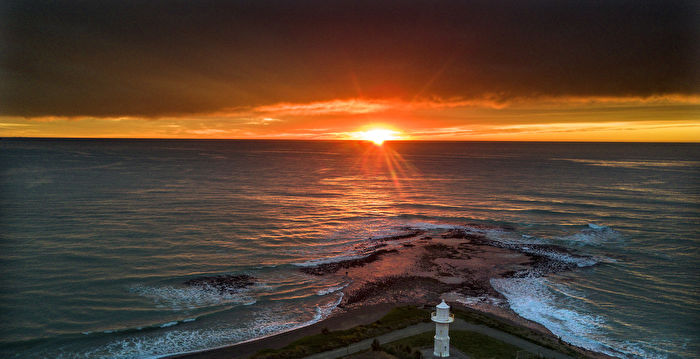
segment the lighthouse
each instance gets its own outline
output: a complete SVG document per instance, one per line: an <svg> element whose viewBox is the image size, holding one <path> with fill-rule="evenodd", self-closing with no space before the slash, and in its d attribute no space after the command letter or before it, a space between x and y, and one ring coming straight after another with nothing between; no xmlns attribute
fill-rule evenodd
<svg viewBox="0 0 700 359"><path fill-rule="evenodd" d="M436 357L449 357L449 323L454 322L454 315L449 312L449 306L443 299L442 302L436 306L436 311L431 313L431 320L436 323L436 333L434 337L434 351L433 355Z"/></svg>

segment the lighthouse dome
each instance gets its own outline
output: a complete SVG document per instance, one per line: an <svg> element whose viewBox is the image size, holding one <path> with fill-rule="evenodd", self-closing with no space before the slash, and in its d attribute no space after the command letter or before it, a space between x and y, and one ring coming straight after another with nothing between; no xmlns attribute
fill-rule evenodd
<svg viewBox="0 0 700 359"><path fill-rule="evenodd" d="M443 299L441 303L436 306L436 308L441 309L449 309L450 307Z"/></svg>

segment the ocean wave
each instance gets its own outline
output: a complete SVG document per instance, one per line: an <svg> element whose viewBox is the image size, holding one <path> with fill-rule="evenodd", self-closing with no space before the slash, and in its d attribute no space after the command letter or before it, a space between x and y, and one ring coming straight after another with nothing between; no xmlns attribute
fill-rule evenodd
<svg viewBox="0 0 700 359"><path fill-rule="evenodd" d="M506 248L530 255L547 258L552 261L557 262L561 265L573 265L577 267L589 267L598 264L601 260L601 258L583 254L579 254L572 252L567 248L562 246L547 244L543 241L533 236L516 232L506 228L493 228L467 227L463 227L467 234L476 234L484 236L492 246ZM531 273L531 270L526 272ZM608 262L608 260L602 260Z"/></svg>
<svg viewBox="0 0 700 359"><path fill-rule="evenodd" d="M578 246L601 246L610 243L615 243L620 242L623 238L621 233L608 226L600 225L589 223L587 227L575 233L557 238L559 240L567 242L567 244Z"/></svg>
<svg viewBox="0 0 700 359"><path fill-rule="evenodd" d="M310 320L303 322L293 322L290 326L290 322L284 322L284 324L267 323L263 324L267 327L266 334L252 336L252 338L239 342L243 343L267 337L314 324L326 318L332 314L332 311L338 307L344 297L344 293L338 291L336 300L331 301L325 304L314 306L314 316ZM262 317L255 317L258 318L252 327L255 327L264 322L259 319Z"/></svg>
<svg viewBox="0 0 700 359"><path fill-rule="evenodd" d="M316 310L316 314L312 320L307 322L304 326L310 325L320 321L328 317L332 312L341 302L344 296L344 292L338 292L336 300L328 303L324 305L316 305L315 310Z"/></svg>
<svg viewBox="0 0 700 359"><path fill-rule="evenodd" d="M543 277L528 277L524 278L491 279L491 286L506 298L509 307L520 316L538 323L544 326L563 340L577 346L616 357L635 359L640 358L666 358L673 355L661 348L669 344L651 340L646 341L618 340L607 335L610 326L603 317L593 314L592 310L586 308L585 300L580 300L586 294L574 290L561 283L554 283Z"/></svg>
<svg viewBox="0 0 700 359"><path fill-rule="evenodd" d="M234 293L224 291L220 291L213 287L207 285L194 287L177 287L169 286L157 287L143 286L139 285L131 288L132 292L144 297L152 299L157 307L168 307L174 310L191 309L212 306L236 304L248 305L256 303L256 299L249 294L248 290L244 290Z"/></svg>
<svg viewBox="0 0 700 359"><path fill-rule="evenodd" d="M445 224L425 222L410 222L406 224L407 228L411 229L428 231L433 230L448 230L463 227L457 225L449 224Z"/></svg>
<svg viewBox="0 0 700 359"><path fill-rule="evenodd" d="M600 225L592 224L594 223L589 223L588 226L590 229L595 230L601 231L603 230L607 230L611 228L609 227Z"/></svg>
<svg viewBox="0 0 700 359"><path fill-rule="evenodd" d="M190 319L160 324L163 329L146 335L128 334L119 337L103 345L79 352L63 355L51 355L58 358L94 358L98 359L117 358L144 358L153 359L161 357L207 349L211 349L233 344L262 338L314 324L330 316L335 308L339 305L343 297L343 292L338 292L332 300L314 305L311 316L308 320L300 321L288 314L280 317L278 313L290 313L286 311L269 309L252 316L252 320L244 326L239 328L203 328L191 329L186 327L179 330L177 325Z"/></svg>
<svg viewBox="0 0 700 359"><path fill-rule="evenodd" d="M104 330L96 332L94 331L86 331L79 333L84 336L88 336L108 334L126 334L138 332L146 332L162 328L166 328L175 326L180 324L189 323L196 321L200 317L193 317L191 318L187 318L180 320L175 320L162 323L158 323L149 325L145 325L136 327L132 327L109 329ZM216 312L205 314L206 315L212 315L220 311L216 311Z"/></svg>
<svg viewBox="0 0 700 359"><path fill-rule="evenodd" d="M693 168L700 165L700 161L676 160L666 160L662 161L648 160L639 160L635 161L625 160L608 160L586 159L558 158L554 158L554 160L569 161L569 162L580 163L586 165L602 167L610 167L634 169L649 169L653 168L669 170L669 169L688 168Z"/></svg>
<svg viewBox="0 0 700 359"><path fill-rule="evenodd" d="M563 340L572 344L595 351L610 353L606 345L596 339L602 336L602 330L605 323L602 317L582 313L572 309L568 309L570 306L559 303L549 287L551 284L546 278L540 277L490 279L491 286L506 298L511 309L520 316L541 324Z"/></svg>
<svg viewBox="0 0 700 359"><path fill-rule="evenodd" d="M343 284L336 286L334 286L318 290L317 293L318 296L322 296L337 292L343 289L349 285L351 283L343 283Z"/></svg>
<svg viewBox="0 0 700 359"><path fill-rule="evenodd" d="M530 246L524 245L520 248L522 252L534 255L542 256L558 262L576 265L576 266L581 268L593 266L599 263L595 257L570 254L556 249L551 249L539 246Z"/></svg>
<svg viewBox="0 0 700 359"><path fill-rule="evenodd" d="M180 353L196 349L202 349L222 346L231 340L235 341L235 339L243 334L221 329L212 330L198 329L192 330L170 330L160 335L150 336L133 336L113 341L105 345L70 357L99 358L135 358L154 359L170 355L176 353Z"/></svg>

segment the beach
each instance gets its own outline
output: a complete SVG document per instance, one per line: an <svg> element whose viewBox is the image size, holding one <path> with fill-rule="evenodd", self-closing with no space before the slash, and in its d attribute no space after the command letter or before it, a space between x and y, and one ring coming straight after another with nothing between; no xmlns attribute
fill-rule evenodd
<svg viewBox="0 0 700 359"><path fill-rule="evenodd" d="M510 231L506 228L484 227L471 226L472 230L454 229L432 231L407 229L403 235L373 238L378 246L370 256L327 263L321 263L300 267L300 272L317 276L340 276L350 283L343 291L344 295L338 306L329 317L317 323L282 333L221 348L171 356L167 358L246 358L263 349L278 349L306 336L318 334L325 330L342 330L373 323L399 305L410 305L430 309L441 299L446 299L454 306L463 310L482 312L512 325L521 327L545 336L557 338L543 326L520 317L515 313L497 304L504 299L489 283L491 279L538 275L573 269L566 261L551 259L558 256L585 259L560 247L550 246L539 248L535 252L532 247L505 246L487 239L481 231ZM584 355L591 357L603 357L607 356L577 348ZM468 302L464 298L481 298L480 303Z"/></svg>
<svg viewBox="0 0 700 359"><path fill-rule="evenodd" d="M363 308L340 313L315 324L270 336L220 348L191 353L168 356L167 358L209 359L228 358L246 358L262 349L279 349L292 342L307 336L320 333L325 328L329 330L342 330L351 328L359 325L371 323L379 319L397 305L385 303L363 307Z"/></svg>

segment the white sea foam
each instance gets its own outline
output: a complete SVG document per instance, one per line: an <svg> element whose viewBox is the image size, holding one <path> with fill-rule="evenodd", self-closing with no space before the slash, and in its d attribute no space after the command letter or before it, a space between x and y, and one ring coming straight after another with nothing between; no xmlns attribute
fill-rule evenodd
<svg viewBox="0 0 700 359"><path fill-rule="evenodd" d="M158 358L173 353L181 352L195 348L203 348L221 346L229 340L234 339L239 333L222 330L203 330L173 330L157 336L130 337L125 339L113 341L105 346L90 353L86 353L86 357L105 358Z"/></svg>
<svg viewBox="0 0 700 359"><path fill-rule="evenodd" d="M599 262L595 257L583 257L573 256L569 254L556 251L552 251L533 248L523 248L523 251L527 253L545 256L546 257L561 262L574 264L579 267L587 267L595 265Z"/></svg>
<svg viewBox="0 0 700 359"><path fill-rule="evenodd" d="M329 294L340 291L341 290L348 286L351 283L343 283L343 284L322 289L317 291L317 295L319 296L323 296Z"/></svg>
<svg viewBox="0 0 700 359"><path fill-rule="evenodd" d="M425 222L409 222L407 225L408 228L418 230L447 230L459 228L462 228L462 226L446 224L433 223Z"/></svg>
<svg viewBox="0 0 700 359"><path fill-rule="evenodd" d="M499 307L503 306L506 303L501 299L485 295L475 297L471 296L466 296L460 295L455 297L455 301L470 307L473 306L484 305L491 305Z"/></svg>
<svg viewBox="0 0 700 359"><path fill-rule="evenodd" d="M543 241L539 241L536 237L498 229L485 229L477 228L473 231L486 235L488 239L498 243L504 247L535 255L543 256L559 262L574 264L579 267L587 267L592 266L598 263L600 259L595 257L574 255L561 251L541 246Z"/></svg>
<svg viewBox="0 0 700 359"><path fill-rule="evenodd" d="M178 324L180 322L176 321L173 321L165 323L161 325L160 324L160 328L164 328L174 326Z"/></svg>
<svg viewBox="0 0 700 359"><path fill-rule="evenodd" d="M254 304L256 301L246 289L236 293L222 292L215 288L209 286L195 287L179 287L165 286L161 287L135 286L130 290L139 295L152 299L155 303L156 307L163 308L168 307L175 310L186 309L191 309L216 305L235 304L243 304L245 305Z"/></svg>
<svg viewBox="0 0 700 359"><path fill-rule="evenodd" d="M178 353L183 353L198 350L215 348L234 343L268 336L306 326L316 323L328 317L339 304L343 297L343 292L338 292L333 300L326 303L315 305L312 317L306 321L300 322L287 315L277 316L280 312L275 310L261 312L252 317L252 321L239 328L185 329L179 329L175 327L150 335L131 335L125 338L116 339L102 346L93 348L80 353L70 353L70 358L144 358L153 359ZM169 324L178 322L170 322L160 326L165 328L174 326Z"/></svg>
<svg viewBox="0 0 700 359"><path fill-rule="evenodd" d="M592 350L609 352L607 346L597 340L601 335L604 320L598 316L581 313L559 302L551 289L549 281L545 278L540 277L536 278L519 278L491 279L491 286L506 297L509 305L512 310L522 317L542 324L554 334L560 337L566 342Z"/></svg>
<svg viewBox="0 0 700 359"><path fill-rule="evenodd" d="M615 348L618 351L624 353L626 357L637 358L664 359L669 357L671 353L656 351L663 347L669 347L670 342L664 343L660 345L661 343L652 339L653 340L648 340L642 343L639 342L625 341L621 343L616 343Z"/></svg>
<svg viewBox="0 0 700 359"><path fill-rule="evenodd" d="M558 238L559 240L566 241L568 245L581 246L601 246L607 244L620 242L623 238L619 232L610 227L591 223L585 228L576 233Z"/></svg>
<svg viewBox="0 0 700 359"><path fill-rule="evenodd" d="M318 305L315 307L316 311L316 314L312 320L304 324L303 327L320 321L328 317L332 312L340 303L345 294L339 291L337 294L337 299L324 305Z"/></svg>

